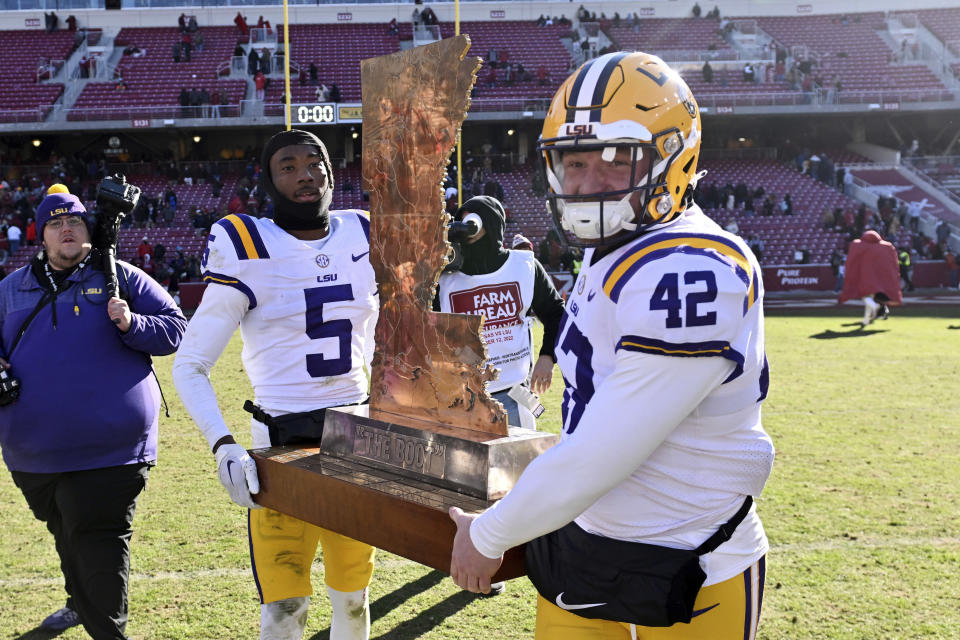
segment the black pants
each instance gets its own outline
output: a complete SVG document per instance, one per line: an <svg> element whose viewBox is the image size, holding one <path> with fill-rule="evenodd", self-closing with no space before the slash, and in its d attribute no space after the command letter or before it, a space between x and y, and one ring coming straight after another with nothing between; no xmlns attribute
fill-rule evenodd
<svg viewBox="0 0 960 640"><path fill-rule="evenodd" d="M46 474L11 472L14 482L20 488L36 518L44 522L54 537L68 596L67 605L78 613L85 629L94 640L124 640L128 609L129 546L137 498L146 485L150 465L144 463L82 471Z"/></svg>

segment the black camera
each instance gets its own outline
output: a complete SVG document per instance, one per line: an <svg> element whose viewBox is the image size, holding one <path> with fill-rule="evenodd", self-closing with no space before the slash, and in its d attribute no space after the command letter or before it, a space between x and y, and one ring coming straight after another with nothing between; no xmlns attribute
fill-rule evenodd
<svg viewBox="0 0 960 640"><path fill-rule="evenodd" d="M459 271L462 267L464 258L463 255L462 244L466 241L480 233L482 226L482 220L475 214L468 214L463 221L451 221L448 225L448 239L451 245L450 251L448 255L448 261L443 270L450 271Z"/></svg>
<svg viewBox="0 0 960 640"><path fill-rule="evenodd" d="M16 401L19 397L21 388L19 380L11 375L7 369L0 370L0 406L6 406Z"/></svg>
<svg viewBox="0 0 960 640"><path fill-rule="evenodd" d="M127 183L124 175L118 173L111 176L105 177L98 186L96 201L98 206L98 211L93 243L101 252L105 252L107 248L116 246L120 223L123 217L134 209L138 204L141 191L138 187Z"/></svg>
<svg viewBox="0 0 960 640"><path fill-rule="evenodd" d="M101 211L111 217L121 217L131 212L137 205L141 192L139 187L127 183L124 175L118 173L111 176L105 177L98 186L97 203Z"/></svg>
<svg viewBox="0 0 960 640"><path fill-rule="evenodd" d="M99 211L93 245L102 253L108 297L118 296L119 288L115 259L121 220L135 209L139 201L141 191L139 187L127 183L124 175L117 173L103 179L98 187L97 200Z"/></svg>

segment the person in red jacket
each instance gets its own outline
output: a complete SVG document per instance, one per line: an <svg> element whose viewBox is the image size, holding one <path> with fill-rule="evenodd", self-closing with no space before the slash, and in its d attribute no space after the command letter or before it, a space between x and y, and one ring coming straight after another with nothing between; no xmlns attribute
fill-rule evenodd
<svg viewBox="0 0 960 640"><path fill-rule="evenodd" d="M29 246L35 245L37 240L36 225L34 219L30 218L26 227L25 234L26 244Z"/></svg>
<svg viewBox="0 0 960 640"><path fill-rule="evenodd" d="M850 246L845 268L844 286L839 298L840 303L854 299L862 299L865 307L862 323L864 327L872 323L878 316L885 319L889 312L887 305L902 305L902 291L900 285L899 264L896 250L892 244L883 240L876 231L868 230L859 240L855 240Z"/></svg>

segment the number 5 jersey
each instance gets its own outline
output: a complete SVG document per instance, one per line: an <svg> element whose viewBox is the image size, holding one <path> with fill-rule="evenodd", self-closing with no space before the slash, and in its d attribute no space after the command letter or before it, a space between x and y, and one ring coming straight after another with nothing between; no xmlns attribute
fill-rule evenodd
<svg viewBox="0 0 960 640"><path fill-rule="evenodd" d="M379 310L374 273L369 261L369 221L365 211L331 211L329 234L321 240L300 240L277 226L272 220L230 214L212 226L202 266L208 287L201 304L191 322L174 367L174 377L184 403L211 445L230 432L220 413L207 376L239 324L243 340L242 361L254 390L256 401L268 412L276 415L355 403L366 398L368 384L362 368L373 356L373 331ZM267 429L254 421L254 446L268 446Z"/></svg>

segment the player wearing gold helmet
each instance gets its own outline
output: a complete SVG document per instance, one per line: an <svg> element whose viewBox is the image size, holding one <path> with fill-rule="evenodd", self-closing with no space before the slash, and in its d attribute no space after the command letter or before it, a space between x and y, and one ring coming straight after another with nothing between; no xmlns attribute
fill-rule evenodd
<svg viewBox="0 0 960 640"><path fill-rule="evenodd" d="M762 286L759 263L743 242L708 219L692 201L701 141L700 110L683 80L661 60L649 54L617 52L586 62L559 89L546 116L540 147L545 161L549 209L570 243L586 247L582 268L567 302L555 350L564 380L562 442L533 461L507 496L480 516L451 511L458 528L450 570L458 586L484 592L506 549L527 542L526 571L539 592L537 639L754 639L759 616L768 543L751 497L760 495L772 467L774 449L761 424L760 406L767 393L768 372L763 343Z"/></svg>

